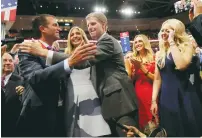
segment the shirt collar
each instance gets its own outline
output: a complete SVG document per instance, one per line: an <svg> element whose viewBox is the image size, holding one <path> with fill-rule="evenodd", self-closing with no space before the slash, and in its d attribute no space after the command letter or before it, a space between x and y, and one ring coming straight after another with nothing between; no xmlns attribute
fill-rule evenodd
<svg viewBox="0 0 202 138"><path fill-rule="evenodd" d="M47 48L48 47L50 46L45 42L41 40L38 41Z"/></svg>
<svg viewBox="0 0 202 138"><path fill-rule="evenodd" d="M101 40L106 33L107 32L103 33L97 41Z"/></svg>
<svg viewBox="0 0 202 138"><path fill-rule="evenodd" d="M11 72L10 74L6 75L5 78L5 84L7 84L7 83L10 78L12 74Z"/></svg>

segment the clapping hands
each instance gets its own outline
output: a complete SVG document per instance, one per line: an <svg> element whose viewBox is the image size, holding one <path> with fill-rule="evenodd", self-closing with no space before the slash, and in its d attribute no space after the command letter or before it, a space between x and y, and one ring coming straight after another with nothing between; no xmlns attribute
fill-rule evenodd
<svg viewBox="0 0 202 138"><path fill-rule="evenodd" d="M140 68L141 67L142 59L138 57L131 57L130 60L131 62L134 66L136 70Z"/></svg>

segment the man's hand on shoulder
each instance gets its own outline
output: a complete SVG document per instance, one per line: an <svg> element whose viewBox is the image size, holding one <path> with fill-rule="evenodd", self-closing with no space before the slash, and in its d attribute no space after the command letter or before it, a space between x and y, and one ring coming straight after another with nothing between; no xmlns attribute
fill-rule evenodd
<svg viewBox="0 0 202 138"><path fill-rule="evenodd" d="M37 41L33 41L29 42L24 42L18 45L21 45L19 46L20 52L26 53L37 56L44 57L46 58L48 54L48 50L43 48L42 49L41 43L40 43Z"/></svg>

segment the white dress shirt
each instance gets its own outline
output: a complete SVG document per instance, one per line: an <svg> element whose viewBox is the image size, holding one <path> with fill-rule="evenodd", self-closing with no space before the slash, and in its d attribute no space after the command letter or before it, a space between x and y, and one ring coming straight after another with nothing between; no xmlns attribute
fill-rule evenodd
<svg viewBox="0 0 202 138"><path fill-rule="evenodd" d="M4 87L8 82L8 81L10 78L12 74L11 72L10 74L6 75L5 78L4 83Z"/></svg>
<svg viewBox="0 0 202 138"><path fill-rule="evenodd" d="M54 52L52 50L48 50L48 54L46 60L46 65L50 66L51 64L52 66L52 62L53 54ZM64 60L64 68L66 72L70 73L71 71L71 70L67 61L67 60L68 59ZM44 44L45 47L49 47L49 45L45 42L41 40L39 40L40 44L41 42L43 46Z"/></svg>

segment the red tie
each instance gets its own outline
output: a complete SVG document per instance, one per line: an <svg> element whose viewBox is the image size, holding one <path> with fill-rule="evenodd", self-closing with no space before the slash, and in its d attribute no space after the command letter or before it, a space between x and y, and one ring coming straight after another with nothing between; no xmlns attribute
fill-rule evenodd
<svg viewBox="0 0 202 138"><path fill-rule="evenodd" d="M5 82L5 76L4 76L2 77L1 78L1 88L4 88L5 86L4 80Z"/></svg>

